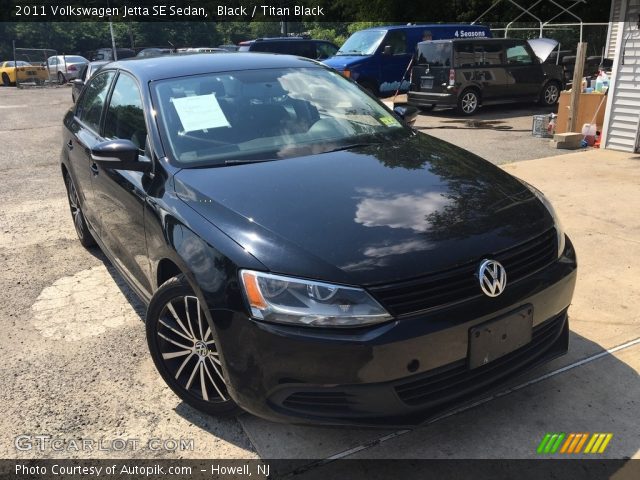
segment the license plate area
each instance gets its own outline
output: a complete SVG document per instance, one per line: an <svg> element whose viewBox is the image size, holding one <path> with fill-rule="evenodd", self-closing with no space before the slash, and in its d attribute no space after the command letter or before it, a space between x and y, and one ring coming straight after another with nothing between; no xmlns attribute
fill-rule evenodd
<svg viewBox="0 0 640 480"><path fill-rule="evenodd" d="M470 370L489 363L529 343L532 339L533 305L526 305L515 311L471 328L469 332L469 348L468 363Z"/></svg>
<svg viewBox="0 0 640 480"><path fill-rule="evenodd" d="M428 89L432 89L433 87L433 82L434 78L432 77L421 77L421 88Z"/></svg>

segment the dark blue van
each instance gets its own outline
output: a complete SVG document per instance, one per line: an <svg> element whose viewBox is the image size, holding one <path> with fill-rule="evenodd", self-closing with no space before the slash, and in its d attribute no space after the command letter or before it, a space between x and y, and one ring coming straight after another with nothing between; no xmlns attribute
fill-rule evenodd
<svg viewBox="0 0 640 480"><path fill-rule="evenodd" d="M376 95L392 95L400 86L400 91L406 92L410 85L408 75L401 84L401 80L408 67L419 41L461 38L491 38L491 32L487 26L461 24L424 24L420 25L403 25L374 27L356 32L349 37L334 56L322 62L339 71L345 76L353 79Z"/></svg>

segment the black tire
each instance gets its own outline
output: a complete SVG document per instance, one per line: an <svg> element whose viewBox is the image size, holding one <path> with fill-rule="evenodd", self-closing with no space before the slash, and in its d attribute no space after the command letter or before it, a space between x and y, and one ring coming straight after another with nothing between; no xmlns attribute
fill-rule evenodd
<svg viewBox="0 0 640 480"><path fill-rule="evenodd" d="M166 383L179 398L196 409L212 416L227 417L238 415L242 411L228 395L216 342L217 335L210 329L197 297L182 274L165 282L154 294L148 308L146 318L146 333L148 346L156 368Z"/></svg>
<svg viewBox="0 0 640 480"><path fill-rule="evenodd" d="M540 103L543 105L548 107L553 106L558 102L560 94L560 83L553 81L546 83L540 95Z"/></svg>
<svg viewBox="0 0 640 480"><path fill-rule="evenodd" d="M10 86L12 85L10 81L10 79L7 73L3 73L2 76L2 81L4 86Z"/></svg>
<svg viewBox="0 0 640 480"><path fill-rule="evenodd" d="M57 79L59 84L61 85L65 83L66 83L66 79L63 73L62 72L58 72L57 75Z"/></svg>
<svg viewBox="0 0 640 480"><path fill-rule="evenodd" d="M86 248L92 247L96 244L95 240L89 230L86 221L75 185L69 174L65 174L64 178L71 215L78 238L81 244Z"/></svg>
<svg viewBox="0 0 640 480"><path fill-rule="evenodd" d="M477 90L473 89L466 89L459 95L457 103L457 109L458 113L468 116L473 115L477 110L479 106L480 100Z"/></svg>

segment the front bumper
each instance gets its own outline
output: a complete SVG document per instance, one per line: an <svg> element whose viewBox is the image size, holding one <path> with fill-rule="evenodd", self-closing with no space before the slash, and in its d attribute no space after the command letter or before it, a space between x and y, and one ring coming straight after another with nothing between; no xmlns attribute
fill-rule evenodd
<svg viewBox="0 0 640 480"><path fill-rule="evenodd" d="M239 312L212 311L213 318L227 318L217 328L231 396L245 410L270 420L300 423L334 424L353 424L375 426L406 426L420 424L498 386L506 380L565 353L568 348L569 331L567 312L575 287L577 263L572 243L567 239L565 251L559 261L507 287L503 294L495 298L482 297L365 329L351 330L326 330L265 324L248 318ZM526 306L533 307L533 335L530 343L483 366L473 369L468 368L469 328Z"/></svg>

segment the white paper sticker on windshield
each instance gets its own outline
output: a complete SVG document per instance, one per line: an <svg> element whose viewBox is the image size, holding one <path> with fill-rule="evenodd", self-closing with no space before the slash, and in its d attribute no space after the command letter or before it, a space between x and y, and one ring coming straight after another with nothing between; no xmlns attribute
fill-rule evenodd
<svg viewBox="0 0 640 480"><path fill-rule="evenodd" d="M175 107L185 132L189 132L209 129L223 127L230 127L228 120L222 111L214 93L209 95L192 96L172 99L173 103Z"/></svg>

